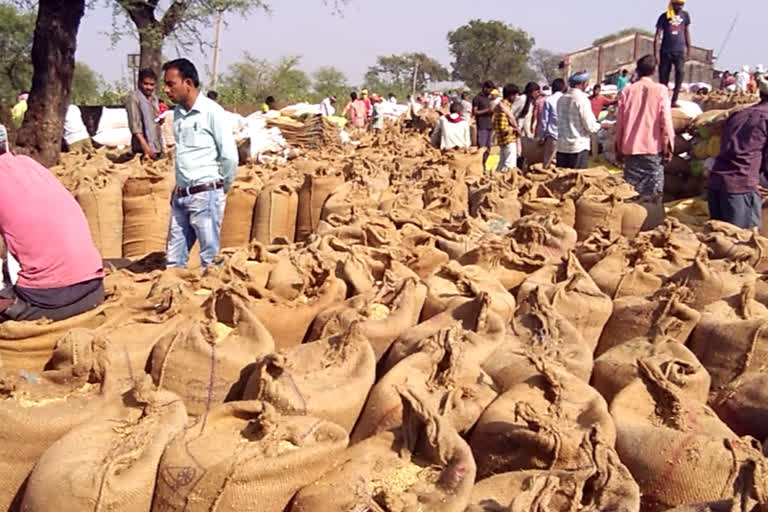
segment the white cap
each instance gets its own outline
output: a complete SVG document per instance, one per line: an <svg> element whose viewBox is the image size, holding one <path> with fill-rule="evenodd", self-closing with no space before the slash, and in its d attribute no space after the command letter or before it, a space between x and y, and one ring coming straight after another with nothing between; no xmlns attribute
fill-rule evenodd
<svg viewBox="0 0 768 512"><path fill-rule="evenodd" d="M756 72L761 74L765 72L765 69L763 64L758 64L756 67Z"/></svg>

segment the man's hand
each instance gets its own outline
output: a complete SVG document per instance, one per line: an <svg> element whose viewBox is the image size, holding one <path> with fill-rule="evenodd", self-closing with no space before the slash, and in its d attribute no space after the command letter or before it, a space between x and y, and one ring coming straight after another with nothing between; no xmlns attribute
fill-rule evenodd
<svg viewBox="0 0 768 512"><path fill-rule="evenodd" d="M664 149L663 156L663 162L666 163L672 162L671 161L673 157L673 153L672 149L668 146Z"/></svg>
<svg viewBox="0 0 768 512"><path fill-rule="evenodd" d="M685 59L686 61L690 61L691 59L691 48L689 47L687 47L685 55Z"/></svg>

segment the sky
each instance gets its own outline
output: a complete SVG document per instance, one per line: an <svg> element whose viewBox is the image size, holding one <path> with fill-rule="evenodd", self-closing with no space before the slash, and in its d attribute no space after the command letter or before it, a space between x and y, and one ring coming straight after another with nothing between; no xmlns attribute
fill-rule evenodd
<svg viewBox="0 0 768 512"><path fill-rule="evenodd" d="M352 85L361 83L367 67L374 64L377 56L417 51L425 52L450 68L451 59L446 38L447 33L473 19L497 19L526 30L536 41L536 46L564 53L576 51L590 46L595 38L632 26L644 27L652 31L658 16L666 9L666 0L615 1L603 0L556 0L526 2L509 0L486 0L478 2L463 0L350 0L339 16L320 0L272 1L272 13L256 12L247 17L231 16L225 18L219 71L240 60L244 52L273 61L288 55L302 56L301 68L310 73L321 66L332 65L344 71ZM736 26L716 65L717 69L736 69L745 64L768 64L768 52L760 41L765 41L765 21L768 17L768 0L688 0L686 7L692 18L693 45L714 49L716 54L723 44L734 19L738 16ZM126 65L127 53L139 52L136 39L125 38L114 47L108 33L112 25L112 10L99 1L97 6L86 13L80 28L76 58L86 63L110 82L131 77ZM209 49L203 52L196 50L184 55L195 62L204 82L208 82L213 52ZM177 49L166 46L165 56L177 57ZM212 29L207 31L213 43L214 33Z"/></svg>

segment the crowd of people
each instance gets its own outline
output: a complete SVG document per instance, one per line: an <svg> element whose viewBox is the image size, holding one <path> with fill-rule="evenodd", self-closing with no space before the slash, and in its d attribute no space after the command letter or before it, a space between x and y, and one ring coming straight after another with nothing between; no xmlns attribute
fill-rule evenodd
<svg viewBox="0 0 768 512"><path fill-rule="evenodd" d="M739 92L753 94L759 90L758 81L759 77L765 74L765 68L761 63L753 68L748 65L744 65L741 71L735 72L725 71L722 75L720 81L720 89L726 90L732 92Z"/></svg>

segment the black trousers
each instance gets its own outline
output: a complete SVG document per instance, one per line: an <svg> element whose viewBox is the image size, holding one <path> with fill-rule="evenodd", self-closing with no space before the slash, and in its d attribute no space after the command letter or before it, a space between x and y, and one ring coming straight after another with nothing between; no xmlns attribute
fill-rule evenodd
<svg viewBox="0 0 768 512"><path fill-rule="evenodd" d="M556 159L556 163L557 167L575 169L586 169L589 165L589 158L590 150L585 150L578 153L569 153L557 152Z"/></svg>
<svg viewBox="0 0 768 512"><path fill-rule="evenodd" d="M58 321L78 315L95 308L103 302L105 293L102 280L96 289L71 304L57 308L42 308L26 302L14 294L12 289L4 290L0 295L0 305L7 306L0 313L0 322L8 320L20 321L47 318L53 321Z"/></svg>
<svg viewBox="0 0 768 512"><path fill-rule="evenodd" d="M677 103L681 87L685 77L685 56L683 52L669 53L662 52L660 56L659 69L659 80L661 84L668 86L673 64L675 68L675 85L672 100L672 105Z"/></svg>

